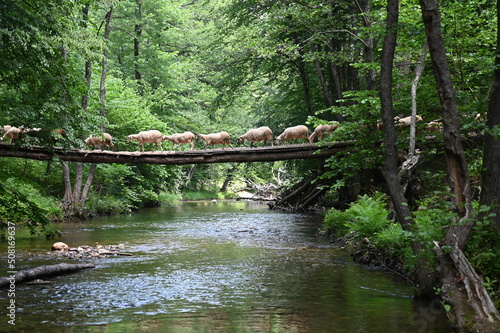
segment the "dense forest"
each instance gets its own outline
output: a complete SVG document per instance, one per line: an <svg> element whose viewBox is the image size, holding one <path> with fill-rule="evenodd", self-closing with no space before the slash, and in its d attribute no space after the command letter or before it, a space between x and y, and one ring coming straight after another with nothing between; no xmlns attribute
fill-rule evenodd
<svg viewBox="0 0 500 333"><path fill-rule="evenodd" d="M303 124L311 131L319 124L340 123L335 133L320 140L353 141L355 146L325 160L170 166L155 165L66 163L56 158L48 162L0 157L0 229L13 221L35 232L54 233L49 222L123 212L183 199L228 198L243 190L254 193L265 187L284 197L300 196L298 189L314 188L315 199L343 209L329 213L339 222L359 202L381 201L399 223L388 223L384 229L396 256L412 256L414 263L407 271L414 273L421 294L441 293L455 327L486 327L498 320L499 264L498 234L500 227L498 160L500 113L500 83L497 3L485 0L461 1L422 1L334 0L329 1L157 0L29 0L0 0L0 125L41 130L23 132L15 142L16 147L39 145L47 147L85 148L85 137L112 134L115 150L137 151L137 142L126 140L129 135L153 129L167 135L189 131L199 134L227 131L234 146L237 138L253 127L270 126L276 138L287 127ZM340 236L355 230L361 239L367 239L351 222L326 224L325 231ZM468 280L473 273L477 278L465 288L445 288L453 280ZM413 114L411 126L399 120ZM461 313L469 311L474 314L461 321ZM205 145L197 139L195 149L202 149ZM146 150L154 150L154 144L146 144ZM190 149L183 145L174 149Z"/></svg>

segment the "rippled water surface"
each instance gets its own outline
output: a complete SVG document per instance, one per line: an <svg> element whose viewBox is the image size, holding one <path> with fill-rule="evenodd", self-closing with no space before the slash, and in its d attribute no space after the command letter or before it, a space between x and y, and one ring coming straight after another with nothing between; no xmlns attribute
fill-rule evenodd
<svg viewBox="0 0 500 333"><path fill-rule="evenodd" d="M52 278L53 285L18 285L16 291L16 327L8 325L6 315L0 322L0 331L35 332L304 332L451 332L444 315L436 302L418 303L412 299L412 288L396 275L356 264L343 252L334 248L315 234L323 218L319 215L282 213L268 210L265 204L238 202L188 202L176 206L142 210L134 214L101 218L83 222L62 224L62 240L70 246L123 243L131 257L120 256L85 260L97 264L94 269ZM53 241L19 239L17 245L19 268L64 261L44 256ZM4 291L0 299L3 310L9 302ZM24 255L29 250L32 255Z"/></svg>

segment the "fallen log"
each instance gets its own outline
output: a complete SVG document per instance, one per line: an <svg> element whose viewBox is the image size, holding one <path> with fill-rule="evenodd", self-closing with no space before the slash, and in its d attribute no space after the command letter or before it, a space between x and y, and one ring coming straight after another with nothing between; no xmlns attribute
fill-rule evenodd
<svg viewBox="0 0 500 333"><path fill-rule="evenodd" d="M18 284L40 278L57 275L61 275L95 267L95 265L90 263L81 264L77 264L59 263L61 264L50 265L46 265L29 269L18 271L10 271L11 275L8 277L0 277L0 288L9 286L12 284Z"/></svg>

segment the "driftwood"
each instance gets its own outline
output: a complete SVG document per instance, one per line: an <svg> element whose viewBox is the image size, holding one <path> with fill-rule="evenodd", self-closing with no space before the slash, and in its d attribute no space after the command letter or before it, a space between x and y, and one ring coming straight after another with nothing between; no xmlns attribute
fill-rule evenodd
<svg viewBox="0 0 500 333"><path fill-rule="evenodd" d="M434 242L434 250L440 263L438 272L442 277L442 289L443 301L450 306L451 311L447 311L447 314L454 327L457 332L467 331L484 332L500 332L500 315L484 287L483 280L475 271L468 260L463 253L458 247L456 241L450 248L450 254L445 254L439 243ZM474 328L469 327L471 322L474 322ZM470 329L463 329L468 326Z"/></svg>
<svg viewBox="0 0 500 333"><path fill-rule="evenodd" d="M59 263L61 264L50 265L46 265L34 268L18 271L10 276L8 277L0 277L0 287L7 287L13 283L18 284L40 278L57 275L61 275L95 267L95 265L89 263L81 264L77 264Z"/></svg>
<svg viewBox="0 0 500 333"><path fill-rule="evenodd" d="M283 192L281 197L273 203L269 203L269 208L288 211L307 211L318 202L319 198L326 193L331 184L330 185L331 180L327 179L321 179L316 176L312 176L304 179L287 190Z"/></svg>

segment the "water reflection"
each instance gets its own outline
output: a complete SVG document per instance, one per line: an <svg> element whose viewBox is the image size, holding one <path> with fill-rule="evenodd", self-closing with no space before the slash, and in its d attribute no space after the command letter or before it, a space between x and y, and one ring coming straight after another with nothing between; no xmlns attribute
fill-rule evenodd
<svg viewBox="0 0 500 333"><path fill-rule="evenodd" d="M220 203L200 202L140 211L136 214L97 219L83 223L63 224L63 241L71 246L124 243L133 257L115 257L95 260L97 269L55 278L53 286L18 285L17 297L21 308L16 329L57 332L108 331L131 332L145 331L172 332L419 332L451 332L440 309L413 301L411 288L393 274L353 264L345 254L331 247L315 234L321 220L320 216L301 214L286 214L267 210L265 205L240 202ZM35 247L45 252L48 244L41 240ZM2 321L0 330L9 328ZM1 307L8 301L3 297ZM34 248L31 240L27 246Z"/></svg>

